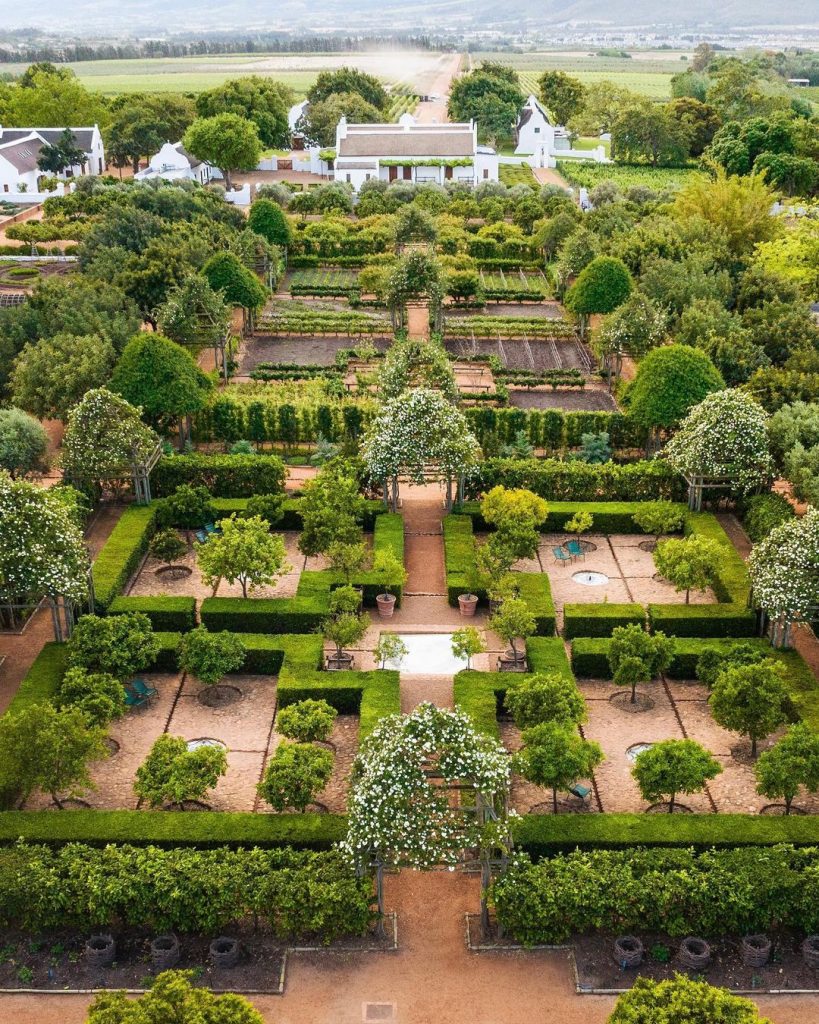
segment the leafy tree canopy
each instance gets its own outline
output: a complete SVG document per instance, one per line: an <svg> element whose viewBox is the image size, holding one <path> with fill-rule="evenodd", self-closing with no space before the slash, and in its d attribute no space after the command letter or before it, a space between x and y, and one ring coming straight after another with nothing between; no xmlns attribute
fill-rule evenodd
<svg viewBox="0 0 819 1024"><path fill-rule="evenodd" d="M209 118L228 113L249 120L256 125L261 143L266 147L280 147L286 145L289 139L288 111L293 102L293 91L283 83L273 78L254 75L227 81L206 91L200 92L196 98L196 114L202 118Z"/></svg>

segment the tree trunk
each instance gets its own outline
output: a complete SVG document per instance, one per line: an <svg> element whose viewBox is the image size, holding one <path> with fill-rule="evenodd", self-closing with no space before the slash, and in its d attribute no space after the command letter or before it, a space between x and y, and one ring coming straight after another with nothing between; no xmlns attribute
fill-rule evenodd
<svg viewBox="0 0 819 1024"><path fill-rule="evenodd" d="M751 736L751 755L754 760L757 755L757 740L756 736Z"/></svg>
<svg viewBox="0 0 819 1024"><path fill-rule="evenodd" d="M240 581L242 588L243 598L247 599L247 581L243 576Z"/></svg>
<svg viewBox="0 0 819 1024"><path fill-rule="evenodd" d="M785 815L789 815L790 813L793 796L785 796Z"/></svg>
<svg viewBox="0 0 819 1024"><path fill-rule="evenodd" d="M132 158L132 168L135 176L139 171L139 157L138 155ZM121 169L120 171L120 178L121 176Z"/></svg>
<svg viewBox="0 0 819 1024"><path fill-rule="evenodd" d="M52 800L57 809L62 810L64 809L63 803L53 791L51 794Z"/></svg>
<svg viewBox="0 0 819 1024"><path fill-rule="evenodd" d="M225 183L225 187L226 191L232 191L232 178L230 169L222 168L222 172Z"/></svg>
<svg viewBox="0 0 819 1024"><path fill-rule="evenodd" d="M631 698L630 702L633 704L636 703L636 682L633 682L631 690Z"/></svg>
<svg viewBox="0 0 819 1024"><path fill-rule="evenodd" d="M670 796L669 805L669 814L673 814L675 803L675 795L673 792Z"/></svg>
<svg viewBox="0 0 819 1024"><path fill-rule="evenodd" d="M687 606L690 602L690 589L686 589L686 596L685 603Z"/></svg>
<svg viewBox="0 0 819 1024"><path fill-rule="evenodd" d="M558 813L557 788L553 787L553 813L556 814Z"/></svg>

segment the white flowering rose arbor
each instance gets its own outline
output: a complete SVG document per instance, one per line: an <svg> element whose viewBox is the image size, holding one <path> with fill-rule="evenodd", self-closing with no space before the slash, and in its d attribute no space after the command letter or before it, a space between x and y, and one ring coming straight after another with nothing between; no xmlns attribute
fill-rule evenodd
<svg viewBox="0 0 819 1024"><path fill-rule="evenodd" d="M394 512L398 507L398 481L401 476L421 485L432 475L445 481L447 510L451 510L453 499L453 482L458 480L458 494L462 498L464 477L477 464L480 447L463 414L440 392L425 388L416 388L386 402L370 425L362 444L362 456L370 478L383 484L385 499Z"/></svg>
<svg viewBox="0 0 819 1024"><path fill-rule="evenodd" d="M689 507L694 511L701 511L704 489L711 488L730 490L744 496L757 489L773 470L768 442L767 413L749 394L733 389L711 393L690 411L664 450L670 464L685 477L689 485Z"/></svg>
<svg viewBox="0 0 819 1024"><path fill-rule="evenodd" d="M771 641L774 646L790 646L793 623L810 621L819 610L819 509L809 508L804 517L791 519L774 528L768 536L753 548L749 560L753 603L763 611L769 622Z"/></svg>
<svg viewBox="0 0 819 1024"><path fill-rule="evenodd" d="M348 807L348 832L340 847L360 872L376 868L379 913L383 915L382 875L384 866L404 866L425 870L441 865L454 866L473 858L477 850L482 872L482 919L488 923L485 897L493 867L505 864L511 847L508 804L511 771L509 755L499 742L476 731L468 715L423 702L409 715L392 715L382 719L363 743L354 765Z"/></svg>

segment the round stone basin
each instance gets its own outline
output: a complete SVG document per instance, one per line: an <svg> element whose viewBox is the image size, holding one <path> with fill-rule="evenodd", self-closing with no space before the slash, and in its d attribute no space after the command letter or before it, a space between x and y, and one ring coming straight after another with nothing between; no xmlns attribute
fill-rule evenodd
<svg viewBox="0 0 819 1024"><path fill-rule="evenodd" d="M192 751L204 747L214 747L223 749L227 749L227 745L223 742L214 738L198 738L188 741L187 742L187 750Z"/></svg>
<svg viewBox="0 0 819 1024"><path fill-rule="evenodd" d="M585 586L602 586L609 583L609 578L606 574L599 572L584 570L573 574L572 578L575 582Z"/></svg>
<svg viewBox="0 0 819 1024"><path fill-rule="evenodd" d="M652 748L654 744L652 743L642 742L640 743L636 743L626 749L626 756L630 762L636 762L637 757L642 753Z"/></svg>

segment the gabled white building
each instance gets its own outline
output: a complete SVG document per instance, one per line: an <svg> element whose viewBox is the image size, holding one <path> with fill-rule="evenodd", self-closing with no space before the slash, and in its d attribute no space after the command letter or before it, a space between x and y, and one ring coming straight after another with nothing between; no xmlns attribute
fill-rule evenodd
<svg viewBox="0 0 819 1024"><path fill-rule="evenodd" d="M570 148L569 134L564 127L552 124L546 111L534 95L530 95L521 110L516 128L516 155L530 155L543 151L550 156L560 150L566 150Z"/></svg>
<svg viewBox="0 0 819 1024"><path fill-rule="evenodd" d="M148 166L134 175L134 179L142 181L160 178L170 181L185 180L194 180L205 186L214 176L214 170L211 165L186 152L181 141L175 144L166 142L159 151L150 158Z"/></svg>
<svg viewBox="0 0 819 1024"><path fill-rule="evenodd" d="M366 180L377 178L390 182L400 180L418 183L458 181L474 184L487 180L498 181L498 156L492 148L478 145L476 123L418 124L411 114L405 113L396 124L350 124L342 117L337 126L333 176L335 180L350 183L357 191Z"/></svg>
<svg viewBox="0 0 819 1024"><path fill-rule="evenodd" d="M37 166L37 160L43 147L60 143L65 128L5 128L0 124L0 194L19 194L38 193L38 180L45 175ZM73 166L62 173L61 177L95 176L104 173L106 167L103 141L98 126L71 128L75 145L85 154L82 163Z"/></svg>

